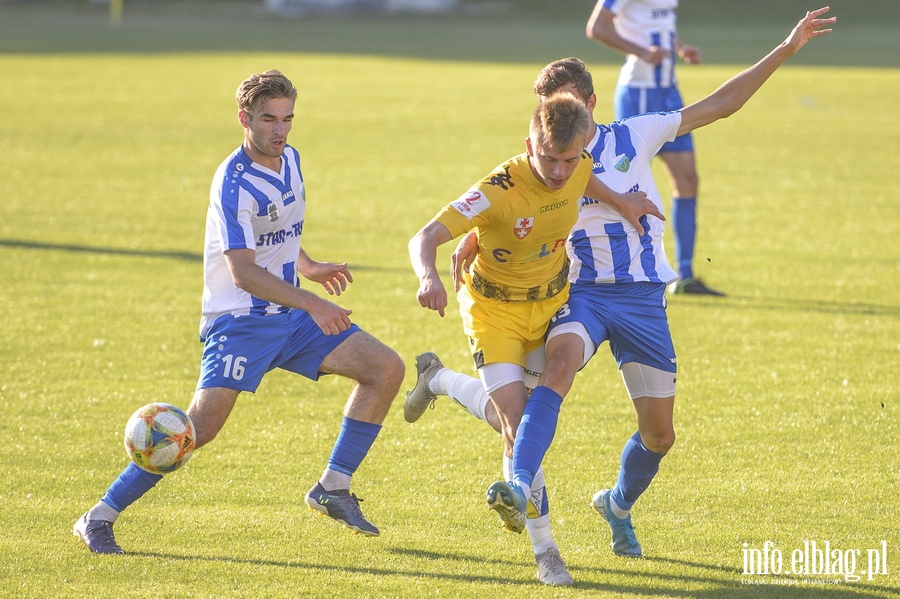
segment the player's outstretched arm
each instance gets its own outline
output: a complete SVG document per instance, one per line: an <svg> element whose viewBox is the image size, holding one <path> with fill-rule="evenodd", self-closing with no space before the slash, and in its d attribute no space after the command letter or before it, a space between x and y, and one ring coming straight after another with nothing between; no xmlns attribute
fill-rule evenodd
<svg viewBox="0 0 900 599"><path fill-rule="evenodd" d="M682 122L677 135L686 133L722 118L726 118L740 109L746 102L789 57L795 54L812 39L833 32L829 26L836 22L836 17L821 19L819 17L829 11L831 7L825 7L809 12L797 24L786 39L761 60L732 78L707 97L682 109Z"/></svg>
<svg viewBox="0 0 900 599"><path fill-rule="evenodd" d="M442 318L448 302L447 293L441 280L436 265L437 246L452 240L452 236L447 228L439 222L433 220L413 236L408 245L411 260L414 272L419 279L420 284L417 294L417 300L422 307L437 311Z"/></svg>

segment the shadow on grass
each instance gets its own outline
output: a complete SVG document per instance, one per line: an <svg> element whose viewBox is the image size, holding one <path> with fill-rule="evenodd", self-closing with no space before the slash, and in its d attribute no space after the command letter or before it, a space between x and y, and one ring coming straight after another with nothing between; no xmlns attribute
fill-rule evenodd
<svg viewBox="0 0 900 599"><path fill-rule="evenodd" d="M46 243L23 240L0 239L0 247L9 247L40 250L47 250L71 252L146 257L171 259L192 262L202 262L202 254L198 253L161 250L138 250L69 244Z"/></svg>
<svg viewBox="0 0 900 599"><path fill-rule="evenodd" d="M670 302L669 307L674 307L680 304L698 306L713 306L720 309L781 311L802 312L811 312L831 314L844 314L890 316L895 317L900 316L900 306L894 305L883 305L848 301L841 302L804 298L800 299L786 298L773 298L733 295L729 294L726 298L693 297L682 295L674 302Z"/></svg>
<svg viewBox="0 0 900 599"><path fill-rule="evenodd" d="M774 578L767 580L762 576L748 582L749 577L742 578L739 571L717 565L666 558L645 558L632 563L649 562L662 567L669 564L719 572L718 577L697 575L690 576L620 569L569 567L576 580L574 588L587 590L648 597L687 597L701 599L726 599L763 594L770 597L826 598L824 599L883 597L888 594L900 593L900 588L866 585L861 583L805 585L803 579ZM129 553L125 556L172 560L234 563L325 572L364 574L375 576L403 576L440 581L511 585L544 588L536 579L524 580L520 578L489 575L448 573L433 570L367 567L345 564L337 565L295 561L281 561L222 556L180 555L176 554L138 551ZM428 551L399 547L386 547L387 552L433 562L452 561L482 563L520 568L523 563L480 555ZM606 574L639 578L643 584L622 584L578 581L579 573L591 572L600 577ZM683 583L692 583L715 588L697 589L682 589ZM733 581L722 580L721 574L731 574Z"/></svg>
<svg viewBox="0 0 900 599"><path fill-rule="evenodd" d="M203 262L203 257L201 253L166 250L132 249L70 244L37 242L28 240L0 239L0 247L19 248L35 250L57 251L79 253L90 253L121 256L130 256L146 258L157 258L199 263ZM349 266L352 271L369 271L384 272L407 273L408 269L393 267L371 266L351 263Z"/></svg>

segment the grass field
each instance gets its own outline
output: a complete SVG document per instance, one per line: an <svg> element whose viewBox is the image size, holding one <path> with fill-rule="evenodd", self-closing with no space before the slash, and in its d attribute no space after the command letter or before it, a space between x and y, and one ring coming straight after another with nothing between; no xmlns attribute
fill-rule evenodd
<svg viewBox="0 0 900 599"><path fill-rule="evenodd" d="M70 537L71 526L127 464L120 437L126 419L140 404L160 400L186 406L196 381L203 230L210 178L219 162L241 142L232 93L245 75L276 66L301 88L292 142L302 152L310 202L303 244L319 260L349 260L356 282L342 300L356 322L398 350L408 363L406 389L414 383L414 355L432 349L457 370L472 370L457 315L440 318L418 307L405 243L440 207L524 144L534 74L551 59L578 54L592 66L604 120L620 59L583 39L581 31L591 3L560 2L549 17L539 2L445 17L276 20L241 2L126 2L124 25L111 29L104 6L86 2L0 3L0 153L3 167L0 179L0 465L0 597L476 597L510 595L533 597L819 598L900 597L898 512L900 379L900 216L895 175L900 169L900 43L895 33L900 7L891 0L835 1L836 33L812 43L735 116L696 134L702 185L698 273L728 298L672 298L668 311L679 357L678 442L633 514L647 559L627 562L612 556L605 527L587 505L593 492L614 482L621 446L634 429L632 411L606 349L580 374L562 412L559 434L546 459L556 538L577 582L573 589L549 589L536 582L528 539L503 534L482 500L484 489L500 475L500 439L446 400L415 425L405 424L399 397L375 446L353 482L365 511L382 530L380 539L361 538L307 512L301 498L325 466L349 386L337 378L314 384L276 371L240 403L218 439L119 518L117 537L129 556L92 556ZM783 39L807 6L797 2L684 0L682 37L703 47L709 64L679 70L685 97L699 98ZM744 549L777 548L789 560L810 541L860 555L854 582L841 575L744 575ZM869 551L885 548L888 573L867 576Z"/></svg>

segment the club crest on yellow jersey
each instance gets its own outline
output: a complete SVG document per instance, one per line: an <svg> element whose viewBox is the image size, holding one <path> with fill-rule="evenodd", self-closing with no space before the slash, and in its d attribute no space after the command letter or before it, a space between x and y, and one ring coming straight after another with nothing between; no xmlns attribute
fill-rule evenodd
<svg viewBox="0 0 900 599"><path fill-rule="evenodd" d="M534 224L534 217L521 217L516 219L513 231L515 235L518 239L523 239L532 231Z"/></svg>

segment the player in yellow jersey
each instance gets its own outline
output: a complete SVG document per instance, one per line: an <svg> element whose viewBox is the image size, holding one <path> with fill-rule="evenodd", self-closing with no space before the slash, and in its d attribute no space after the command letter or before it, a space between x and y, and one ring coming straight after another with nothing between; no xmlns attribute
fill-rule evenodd
<svg viewBox="0 0 900 599"><path fill-rule="evenodd" d="M506 453L505 468L509 468L515 434L528 398L528 389L535 386L537 378L527 376L529 362L542 363L544 338L551 317L568 298L568 262L564 243L577 218L581 196L591 197L613 206L637 226L643 214L664 218L643 192L619 194L612 191L592 175L592 159L583 151L589 135L593 134L592 121L585 104L570 94L559 94L539 104L532 115L525 153L511 158L445 208L410 240L409 249L413 267L421 283L416 296L421 306L438 311L442 317L449 300L435 264L438 246L474 229L478 232L478 253L457 295L464 327L479 376L499 416ZM530 509L529 530L542 582L549 584L572 584L570 577L549 532L549 520L543 484L535 485ZM509 529L519 533L527 527L524 517L506 524ZM491 507L502 511L504 502L497 502ZM530 520L539 520L533 532Z"/></svg>

